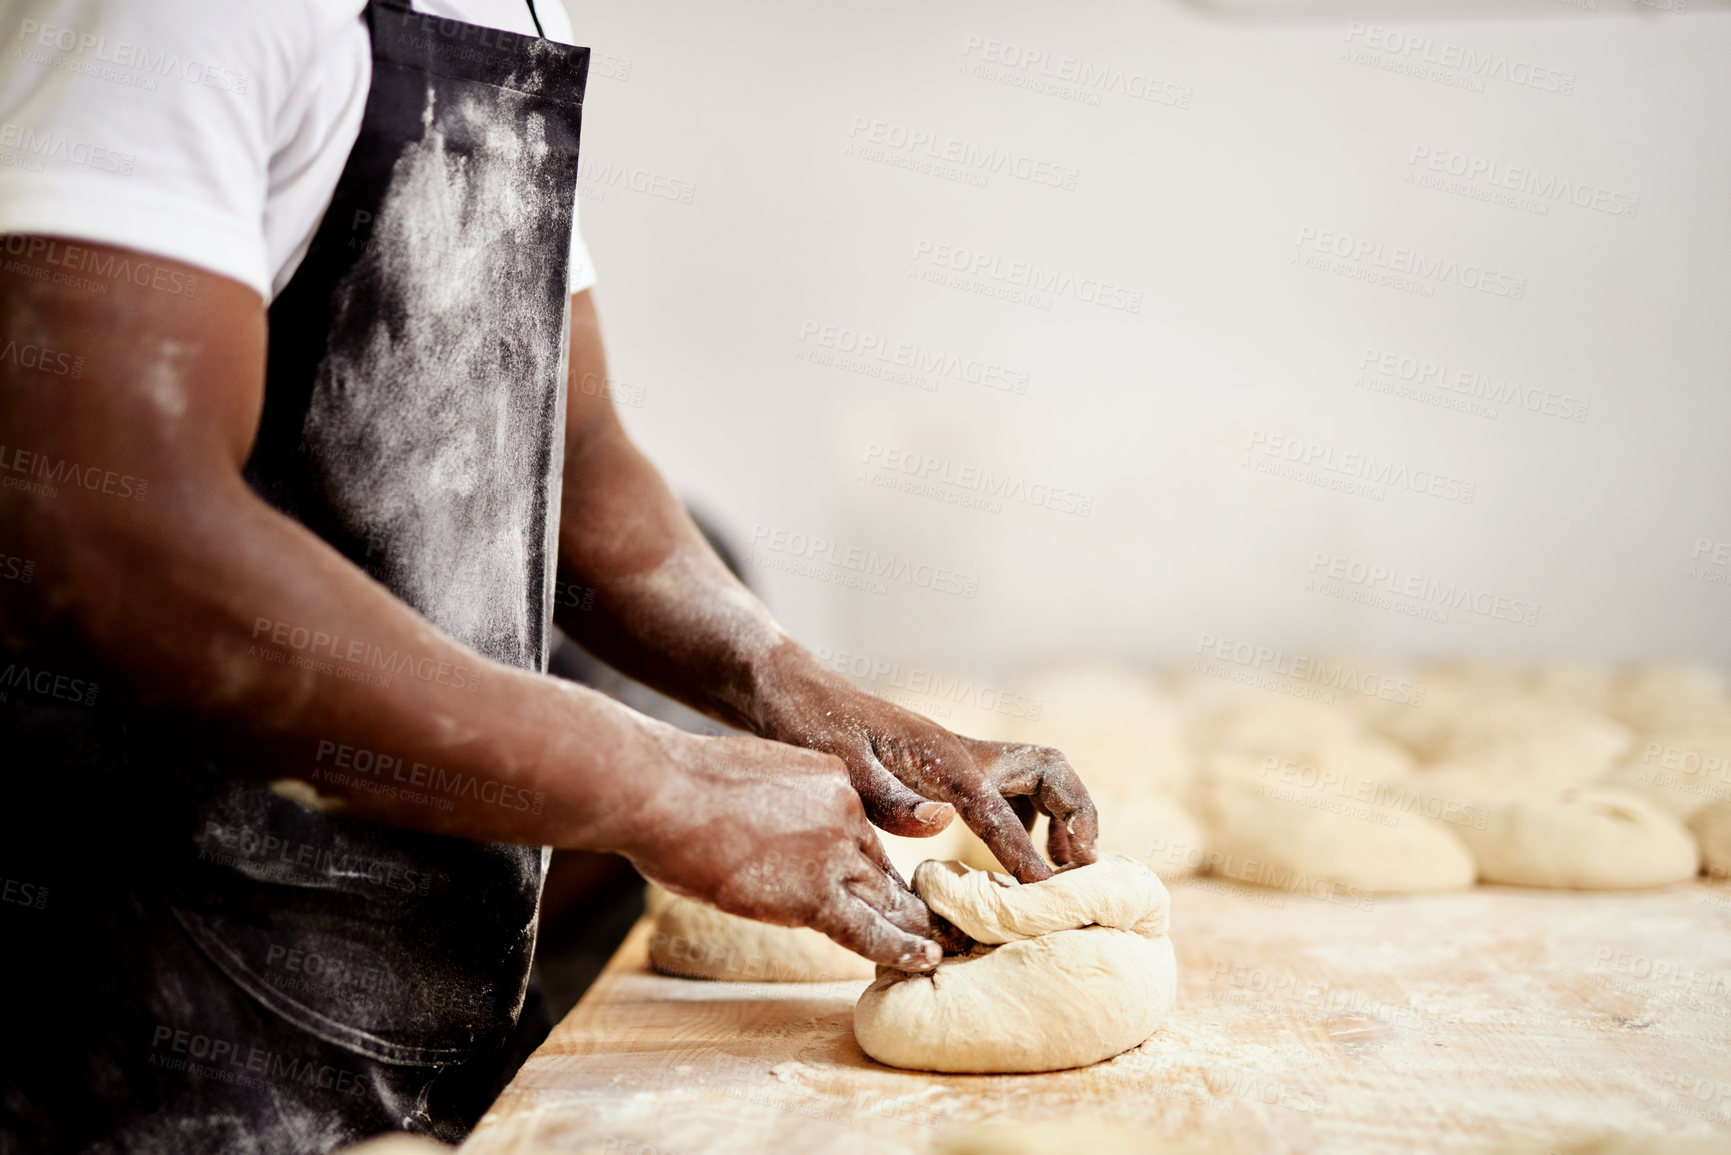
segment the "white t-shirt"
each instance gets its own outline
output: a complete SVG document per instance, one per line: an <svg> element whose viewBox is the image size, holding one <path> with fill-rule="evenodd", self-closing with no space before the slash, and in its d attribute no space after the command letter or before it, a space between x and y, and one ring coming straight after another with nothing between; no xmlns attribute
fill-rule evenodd
<svg viewBox="0 0 1731 1155"><path fill-rule="evenodd" d="M292 275L317 229L358 133L371 78L370 41L361 17L366 0L11 0L0 18L0 235L30 233L63 236L126 247L185 262L241 281L270 301ZM528 35L535 33L527 0L413 0L416 11ZM537 0L536 9L547 38L571 44L571 24L560 0ZM595 282L588 253L575 224L576 189L569 283L574 294Z"/></svg>

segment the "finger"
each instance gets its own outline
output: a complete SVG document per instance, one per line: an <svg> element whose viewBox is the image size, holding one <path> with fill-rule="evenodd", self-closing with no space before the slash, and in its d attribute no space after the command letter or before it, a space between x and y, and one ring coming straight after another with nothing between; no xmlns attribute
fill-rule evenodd
<svg viewBox="0 0 1731 1155"><path fill-rule="evenodd" d="M922 972L934 970L943 955L936 942L909 933L895 926L879 912L858 897L840 889L816 914L811 925L845 947L878 964L905 971Z"/></svg>
<svg viewBox="0 0 1731 1155"><path fill-rule="evenodd" d="M949 803L926 798L908 787L887 770L872 752L868 750L849 756L849 775L873 824L891 833L908 837L929 837L941 833L955 818L955 809Z"/></svg>
<svg viewBox="0 0 1731 1155"><path fill-rule="evenodd" d="M1075 861L1070 835L1063 823L1054 820L1048 822L1047 835L1047 853L1052 862L1063 864L1068 864Z"/></svg>
<svg viewBox="0 0 1731 1155"><path fill-rule="evenodd" d="M1008 799L1012 808L1023 823L1024 829L1031 834L1039 816L1039 812L1031 795L1015 795Z"/></svg>
<svg viewBox="0 0 1731 1155"><path fill-rule="evenodd" d="M875 870L861 873L849 882L850 891L884 913L892 923L901 929L937 941L946 953L960 953L968 944L967 936L936 914L906 885L876 838L871 837L869 846L863 847Z"/></svg>
<svg viewBox="0 0 1731 1155"><path fill-rule="evenodd" d="M1098 814L1095 806L1079 776L1062 755L1055 751L1045 751L1042 758L1043 764L1036 793L1039 808L1051 817L1051 830L1048 836L1048 846L1055 862L1062 864L1087 864L1097 861Z"/></svg>
<svg viewBox="0 0 1731 1155"><path fill-rule="evenodd" d="M1059 750L1039 746L1000 747L995 750L995 777L1001 789L1015 796L1028 795L1040 811L1052 817L1047 846L1055 862L1061 865L1092 863L1097 860L1096 845L1098 830L1097 810L1079 776ZM975 758L985 761L980 750L975 749Z"/></svg>
<svg viewBox="0 0 1731 1155"><path fill-rule="evenodd" d="M962 800L961 809L964 819L1008 871L1021 883L1041 881L1052 876L1052 870L1040 856L1022 822L1011 805L1003 796L987 791Z"/></svg>
<svg viewBox="0 0 1731 1155"><path fill-rule="evenodd" d="M931 912L901 877L876 836L867 832L860 842L860 850L866 860L845 881L846 887L858 897L882 912L894 924L910 933L929 937L934 929Z"/></svg>

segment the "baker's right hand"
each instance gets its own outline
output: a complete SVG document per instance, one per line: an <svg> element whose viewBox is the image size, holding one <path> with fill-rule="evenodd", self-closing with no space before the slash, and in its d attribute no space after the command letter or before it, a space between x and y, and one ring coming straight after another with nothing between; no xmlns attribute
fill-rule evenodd
<svg viewBox="0 0 1731 1155"><path fill-rule="evenodd" d="M890 863L839 758L769 739L730 737L694 737L680 745L672 772L628 824L631 833L620 849L644 875L675 893L704 901L728 913L781 925L813 927L871 961L906 971L927 971L936 967L942 950L932 936L942 933L927 907L911 892Z"/></svg>

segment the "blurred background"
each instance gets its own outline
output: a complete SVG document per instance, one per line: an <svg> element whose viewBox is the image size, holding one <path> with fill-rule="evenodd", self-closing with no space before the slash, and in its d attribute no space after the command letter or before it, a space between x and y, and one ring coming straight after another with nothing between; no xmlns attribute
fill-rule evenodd
<svg viewBox="0 0 1731 1155"><path fill-rule="evenodd" d="M1388 656L1731 657L1731 336L1731 212L1731 16L1703 0L1532 0L1523 4L1087 3L568 3L579 42L594 46L579 197L611 362L610 389L631 432L722 537L790 632L841 663L920 663L1010 677L1026 664L1075 655L1171 663L1212 638L1307 653L1350 651Z"/></svg>

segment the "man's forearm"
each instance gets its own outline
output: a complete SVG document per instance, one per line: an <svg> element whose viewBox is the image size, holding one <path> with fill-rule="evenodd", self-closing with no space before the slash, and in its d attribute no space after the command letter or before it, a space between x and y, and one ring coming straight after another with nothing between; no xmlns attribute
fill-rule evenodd
<svg viewBox="0 0 1731 1155"><path fill-rule="evenodd" d="M783 634L762 602L729 573L655 468L628 439L606 395L606 364L589 293L573 298L569 399L560 537L562 596L556 600L556 620L568 634L616 668L726 723L756 732L762 728L759 705L767 683L813 665L804 651Z"/></svg>
<svg viewBox="0 0 1731 1155"><path fill-rule="evenodd" d="M237 757L234 764L269 777L299 779L358 816L419 829L485 839L614 850L630 848L629 815L643 812L656 766L670 763L689 739L582 688L490 661L447 638L312 534L265 505L235 479L157 487L137 506L65 490L56 503L80 503L53 520L25 515L8 518L18 544L39 561L30 585L9 584L4 605L7 634L36 663L90 670L112 692L185 719Z"/></svg>

